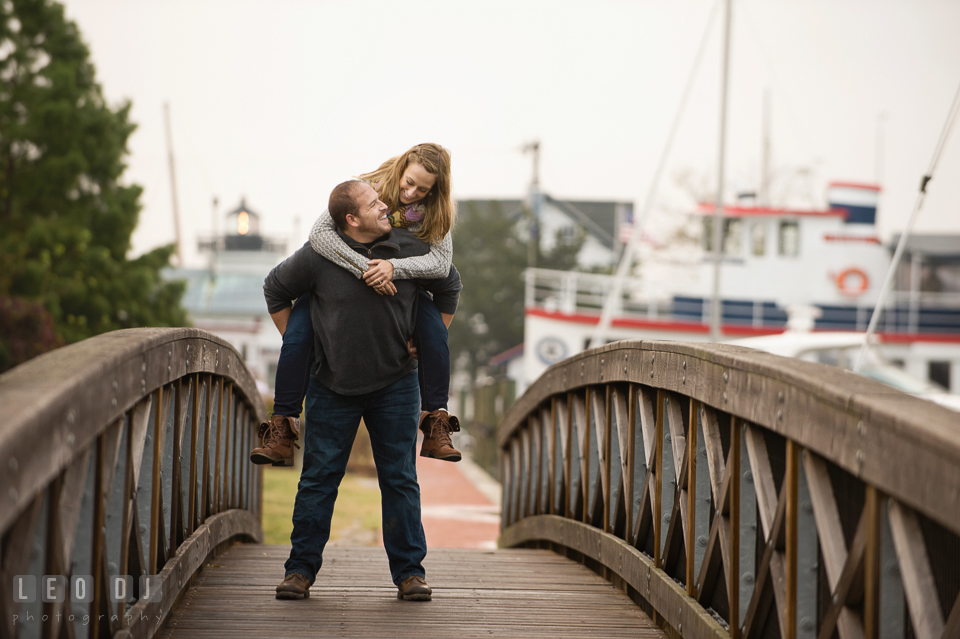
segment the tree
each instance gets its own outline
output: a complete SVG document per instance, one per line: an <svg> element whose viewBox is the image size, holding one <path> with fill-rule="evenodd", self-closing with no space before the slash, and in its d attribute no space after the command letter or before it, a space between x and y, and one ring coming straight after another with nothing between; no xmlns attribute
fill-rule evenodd
<svg viewBox="0 0 960 639"><path fill-rule="evenodd" d="M0 3L0 226L0 295L39 302L51 314L58 337L68 343L114 329L137 326L185 325L187 319L179 303L184 285L162 281L159 270L168 265L173 246L160 247L132 261L126 258L131 236L139 217L141 186L121 184L128 139L136 126L129 121L130 102L113 109L106 104L87 50L75 24L66 19L61 5L51 0L8 0Z"/></svg>
<svg viewBox="0 0 960 639"><path fill-rule="evenodd" d="M507 217L498 202L482 207L475 202L466 202L461 205L454 233L454 261L461 275L463 290L456 320L451 324L449 339L452 362L465 361L472 378L489 361L490 357L519 343L523 336L524 307L522 274L527 264L527 247L516 234L517 222Z"/></svg>
<svg viewBox="0 0 960 639"><path fill-rule="evenodd" d="M523 219L510 219L497 201L484 202L466 201L461 204L454 236L454 262L460 272L463 288L456 320L451 324L449 339L452 360L465 362L472 379L487 365L491 357L522 342L524 327L524 288L523 273L528 264L527 241L518 231ZM563 241L559 235L551 251L544 253L538 250L537 265L544 269L571 270L577 267L576 260L586 238L586 233L580 233L572 240Z"/></svg>

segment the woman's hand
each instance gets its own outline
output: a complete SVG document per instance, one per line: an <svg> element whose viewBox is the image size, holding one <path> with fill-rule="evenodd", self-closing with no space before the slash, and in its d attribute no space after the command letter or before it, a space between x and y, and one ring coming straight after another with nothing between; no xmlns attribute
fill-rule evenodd
<svg viewBox="0 0 960 639"><path fill-rule="evenodd" d="M393 282L383 282L380 284L374 286L374 289L378 294L392 296L396 294L397 290Z"/></svg>
<svg viewBox="0 0 960 639"><path fill-rule="evenodd" d="M376 259L368 261L368 269L362 276L365 282L370 286L375 287L380 284L391 282L393 278L394 270L393 264L385 260Z"/></svg>

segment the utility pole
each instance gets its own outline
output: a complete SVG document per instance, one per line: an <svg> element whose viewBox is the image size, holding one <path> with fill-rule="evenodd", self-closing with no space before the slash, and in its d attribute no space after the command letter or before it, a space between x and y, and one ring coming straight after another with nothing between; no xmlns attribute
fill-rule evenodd
<svg viewBox="0 0 960 639"><path fill-rule="evenodd" d="M542 206L542 194L539 183L539 172L540 144L539 140L534 140L521 148L524 153L531 153L533 157L533 171L528 194L530 215L529 228L528 257L528 268L535 268L540 241L540 218Z"/></svg>
<svg viewBox="0 0 960 639"><path fill-rule="evenodd" d="M722 301L720 295L720 274L722 245L725 171L726 125L727 115L731 22L732 0L725 0L724 42L722 70L720 124L718 152L718 181L715 206L713 217L713 258L714 262L712 290L710 333L712 342L720 342L721 336Z"/></svg>
<svg viewBox="0 0 960 639"><path fill-rule="evenodd" d="M182 247L179 214L176 185L174 156L172 144L172 137L170 121L169 103L164 102L164 112L166 135L166 139L168 148L169 168L170 174L172 203L174 223L175 241L175 247L179 267L183 268L184 264L182 252Z"/></svg>
<svg viewBox="0 0 960 639"><path fill-rule="evenodd" d="M210 271L215 271L218 262L219 244L220 240L219 231L218 197L214 196L212 199L211 219L212 225L212 242L210 262Z"/></svg>

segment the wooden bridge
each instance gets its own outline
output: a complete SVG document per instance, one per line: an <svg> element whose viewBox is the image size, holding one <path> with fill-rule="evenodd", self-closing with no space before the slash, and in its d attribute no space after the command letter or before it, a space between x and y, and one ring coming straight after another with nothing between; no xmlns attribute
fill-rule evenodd
<svg viewBox="0 0 960 639"><path fill-rule="evenodd" d="M382 549L330 548L311 599L283 603L272 598L287 549L261 545L261 472L244 460L265 410L238 353L223 340L195 329L136 329L107 334L49 353L0 376L0 487L0 613L0 637L424 636L771 637L791 638L960 637L960 420L955 413L841 370L728 346L661 342L620 342L580 354L551 367L508 412L499 428L503 498L501 549L492 551L431 550L425 563L436 598L425 605L396 601ZM128 600L113 602L110 589L123 574L132 576ZM44 575L61 575L64 588L47 591ZM159 575L161 588L149 593L139 578ZM80 598L79 582L92 587Z"/></svg>

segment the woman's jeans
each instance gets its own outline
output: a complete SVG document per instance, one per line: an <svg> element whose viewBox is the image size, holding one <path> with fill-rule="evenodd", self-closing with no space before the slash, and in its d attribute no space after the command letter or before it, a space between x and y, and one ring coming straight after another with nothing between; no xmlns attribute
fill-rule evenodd
<svg viewBox="0 0 960 639"><path fill-rule="evenodd" d="M300 416L309 380L311 364L314 360L314 337L311 318L309 295L304 295L295 303L287 324L277 368L273 414L294 417ZM416 325L414 343L417 348L419 361L418 372L422 410L428 412L447 407L450 381L450 358L448 342L448 332L440 313L431 297L422 290L418 290Z"/></svg>
<svg viewBox="0 0 960 639"><path fill-rule="evenodd" d="M416 374L412 372L385 388L358 396L346 396L335 393L311 377L306 404L307 425L304 435L303 466L294 508L291 554L285 564L285 574L301 573L313 582L322 564L322 553L330 534L330 523L338 491L361 418L368 429L381 492L382 532L392 579L396 585L412 575L425 576L422 562L427 550L421 519L420 496L415 464L419 399Z"/></svg>

